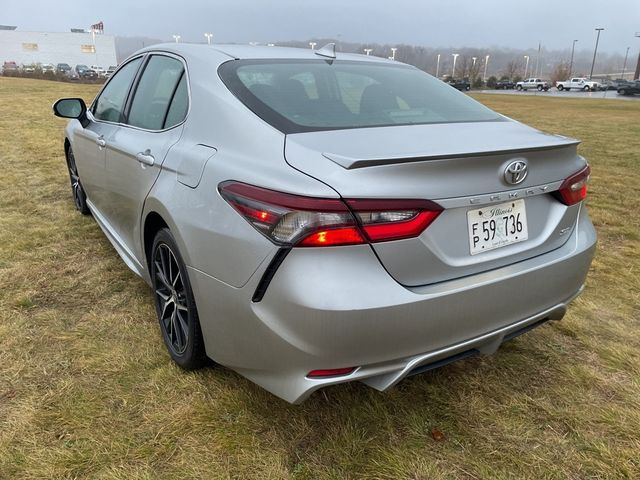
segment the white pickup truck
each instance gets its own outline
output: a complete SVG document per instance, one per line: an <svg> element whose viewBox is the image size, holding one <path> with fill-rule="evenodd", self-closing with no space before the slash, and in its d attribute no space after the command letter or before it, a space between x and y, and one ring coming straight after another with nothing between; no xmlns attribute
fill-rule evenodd
<svg viewBox="0 0 640 480"><path fill-rule="evenodd" d="M598 82L590 80L586 78L576 77L566 81L557 81L556 86L559 91L567 90L568 91L572 90L593 91L599 90L601 88L601 84Z"/></svg>

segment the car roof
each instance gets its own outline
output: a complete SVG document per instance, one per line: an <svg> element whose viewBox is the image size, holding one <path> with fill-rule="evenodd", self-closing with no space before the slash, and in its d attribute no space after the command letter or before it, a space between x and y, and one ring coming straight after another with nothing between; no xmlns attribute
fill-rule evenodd
<svg viewBox="0 0 640 480"><path fill-rule="evenodd" d="M209 58L212 62L219 63L232 59L327 59L327 57L316 55L314 50L304 48L259 46L232 44L211 44L165 43L147 47L135 53L162 51L179 55L187 59L190 57L202 59ZM344 60L384 63L399 63L385 58L348 53L344 53L337 51L335 59Z"/></svg>

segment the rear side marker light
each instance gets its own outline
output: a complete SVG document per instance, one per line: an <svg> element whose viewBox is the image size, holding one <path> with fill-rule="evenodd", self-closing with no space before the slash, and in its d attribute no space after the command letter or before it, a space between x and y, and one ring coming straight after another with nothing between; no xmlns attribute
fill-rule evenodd
<svg viewBox="0 0 640 480"><path fill-rule="evenodd" d="M348 375L352 373L356 370L356 367L349 367L347 368L327 369L323 369L310 371L307 375L308 378L323 378L340 376L344 376Z"/></svg>
<svg viewBox="0 0 640 480"><path fill-rule="evenodd" d="M587 186L590 176L590 168L588 164L585 168L567 178L561 185L558 191L559 194L563 203L569 206L573 205L582 201L587 197Z"/></svg>
<svg viewBox="0 0 640 480"><path fill-rule="evenodd" d="M331 199L307 197L278 192L238 182L228 181L219 185L220 195L256 229L277 245L288 247L318 247L362 244L395 240L417 237L434 221L443 209L433 202L425 200L411 200Z"/></svg>

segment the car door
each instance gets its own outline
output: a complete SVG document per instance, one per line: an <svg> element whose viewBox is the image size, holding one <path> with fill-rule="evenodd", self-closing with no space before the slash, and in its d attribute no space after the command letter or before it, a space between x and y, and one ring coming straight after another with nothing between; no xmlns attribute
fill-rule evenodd
<svg viewBox="0 0 640 480"><path fill-rule="evenodd" d="M114 133L118 123L122 120L127 96L136 73L142 61L142 56L132 60L122 67L105 86L94 101L93 105L87 113L88 125L83 128L79 127L74 133L74 156L82 184L92 208L102 212L105 207L106 185L106 148L107 141Z"/></svg>
<svg viewBox="0 0 640 480"><path fill-rule="evenodd" d="M106 212L110 224L122 243L138 258L142 258L142 249L137 240L140 238L140 218L144 202L148 193L159 175L163 161L168 151L180 138L188 104L188 90L186 69L183 61L177 57L160 53L148 55L128 103L125 125L120 125L108 142L106 161L106 171L108 194L108 205Z"/></svg>

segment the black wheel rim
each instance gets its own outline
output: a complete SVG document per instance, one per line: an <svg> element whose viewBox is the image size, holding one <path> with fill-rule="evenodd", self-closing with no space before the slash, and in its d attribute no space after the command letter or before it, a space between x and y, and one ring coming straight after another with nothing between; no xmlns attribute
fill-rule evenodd
<svg viewBox="0 0 640 480"><path fill-rule="evenodd" d="M175 354L180 355L184 353L187 347L189 338L189 312L185 287L183 281L183 276L174 254L168 245L160 243L155 250L153 264L156 300L160 322L170 346Z"/></svg>
<svg viewBox="0 0 640 480"><path fill-rule="evenodd" d="M83 192L78 173L74 155L72 150L69 150L68 157L69 171L73 196L75 205L78 209L82 209L83 201Z"/></svg>

